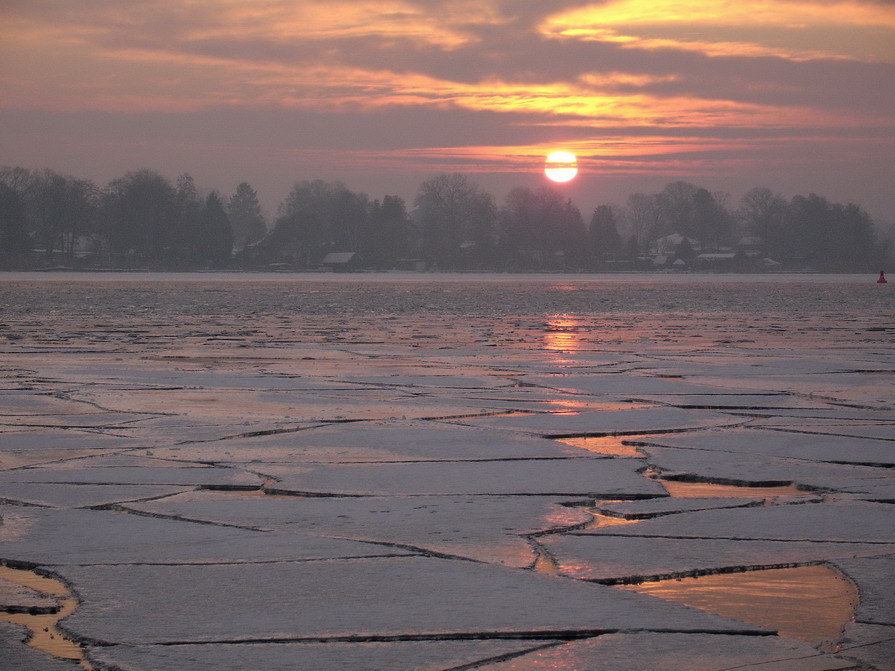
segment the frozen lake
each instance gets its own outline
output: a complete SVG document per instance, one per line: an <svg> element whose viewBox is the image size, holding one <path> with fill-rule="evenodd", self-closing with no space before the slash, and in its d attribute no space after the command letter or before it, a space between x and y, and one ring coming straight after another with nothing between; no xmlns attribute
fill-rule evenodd
<svg viewBox="0 0 895 671"><path fill-rule="evenodd" d="M895 293L865 275L582 275L2 273L0 282L0 561L59 578L76 598L59 626L68 638L84 644L82 666L99 669L578 669L892 669L895 656L895 620L890 585L895 573L895 402ZM17 669L72 667L22 643L29 615L0 615L0 646ZM0 574L1 609L17 611L63 598ZM763 619L761 597L773 599L782 620ZM792 624L824 619L814 630Z"/></svg>

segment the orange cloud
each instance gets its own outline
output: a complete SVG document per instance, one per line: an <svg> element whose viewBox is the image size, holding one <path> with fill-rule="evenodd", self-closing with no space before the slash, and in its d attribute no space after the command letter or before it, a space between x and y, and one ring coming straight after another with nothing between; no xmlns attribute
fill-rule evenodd
<svg viewBox="0 0 895 671"><path fill-rule="evenodd" d="M718 175L748 167L769 169L775 165L786 166L789 161L799 163L804 150L821 144L835 151L846 150L854 155L872 155L876 149L871 142L839 137L820 135L808 137L782 138L729 139L696 137L672 138L657 135L642 137L591 138L560 143L563 149L571 151L577 156L581 174L687 176ZM321 156L319 160L353 164L357 170L405 170L412 166L423 166L430 172L503 173L538 174L543 170L544 156L558 147L557 143L538 143L529 145L479 145L475 146L415 148L373 152L342 150L338 156Z"/></svg>
<svg viewBox="0 0 895 671"><path fill-rule="evenodd" d="M271 40L351 38L356 37L401 38L440 47L453 48L468 42L470 38L463 29L467 26L500 22L499 16L485 5L469 0L459 0L435 11L425 11L417 5L399 0L331 0L327 2L299 2L285 3L268 0L249 2L242 0L229 0L223 3L205 0L209 12L216 16L214 23L193 29L190 34L195 39L227 37L256 38Z"/></svg>
<svg viewBox="0 0 895 671"><path fill-rule="evenodd" d="M544 25L560 28L582 24L624 25L664 24L760 26L783 25L795 28L816 25L895 26L895 14L888 5L850 0L827 2L820 0L794 0L790 2L775 0L752 0L746 3L733 0L615 0L603 4L574 9L549 18Z"/></svg>
<svg viewBox="0 0 895 671"><path fill-rule="evenodd" d="M712 56L773 57L797 61L825 58L853 58L891 62L895 56L891 46L895 36L895 9L890 5L849 0L834 2L815 0L736 2L732 0L615 0L604 4L587 6L556 14L543 21L538 30L547 37L587 40L615 43L625 48L697 51ZM823 39L835 33L835 40Z"/></svg>
<svg viewBox="0 0 895 671"><path fill-rule="evenodd" d="M496 79L467 83L418 74L331 65L324 63L266 63L145 48L114 48L70 58L77 47L62 43L27 62L22 61L16 102L75 109L89 107L125 111L180 111L220 105L291 107L324 111L420 106L543 116L542 124L571 126L618 125L677 127L717 126L736 127L778 127L790 125L847 123L856 125L867 120L850 114L847 119L801 106L768 105L679 95L661 97L637 90L653 85L678 81L678 75L653 75L618 72L585 72L573 81L537 82L509 82ZM44 72L42 82L36 72ZM52 75L53 86L46 85Z"/></svg>

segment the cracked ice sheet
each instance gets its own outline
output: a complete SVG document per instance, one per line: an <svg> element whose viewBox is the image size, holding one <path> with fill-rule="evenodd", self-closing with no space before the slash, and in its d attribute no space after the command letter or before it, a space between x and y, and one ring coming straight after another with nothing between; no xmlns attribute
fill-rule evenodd
<svg viewBox="0 0 895 671"><path fill-rule="evenodd" d="M295 376L266 375L255 370L250 362L237 361L231 367L237 370L214 370L202 364L197 364L175 358L168 360L147 360L129 356L118 362L87 360L81 362L68 360L60 365L50 363L47 367L54 377L57 384L78 386L77 399L88 400L102 404L107 400L114 403L114 395L123 391L146 391L170 389L175 391L204 389L253 391L258 390L299 391L304 392L361 389L359 385L333 380Z"/></svg>
<svg viewBox="0 0 895 671"><path fill-rule="evenodd" d="M825 435L885 440L891 442L895 427L892 423L886 423L852 422L844 425L840 420L830 420L828 424L823 420L812 419L809 424L805 419L787 420L783 418L774 417L753 422L752 426L760 426L783 432L796 433L802 433L810 435Z"/></svg>
<svg viewBox="0 0 895 671"><path fill-rule="evenodd" d="M81 484L145 485L258 487L264 482L258 475L234 468L200 465L185 465L175 462L166 465L163 461L137 458L126 455L120 458L110 454L108 466L103 463L104 456L82 458L0 472L0 484L14 483Z"/></svg>
<svg viewBox="0 0 895 671"><path fill-rule="evenodd" d="M757 498L683 498L665 497L635 501L598 502L596 507L598 511L629 519L658 516L683 512L723 508L735 508L761 505L764 499Z"/></svg>
<svg viewBox="0 0 895 671"><path fill-rule="evenodd" d="M662 403L669 406L687 409L692 409L757 410L768 411L782 409L827 409L827 405L817 401L803 399L786 394L728 394L717 393L713 394L680 394L676 395L640 394L636 395L635 400L656 403Z"/></svg>
<svg viewBox="0 0 895 671"><path fill-rule="evenodd" d="M4 483L0 495L0 502L19 502L39 506L66 508L72 508L105 505L172 495L192 490L190 487L176 487L149 485L79 485L12 483Z"/></svg>
<svg viewBox="0 0 895 671"><path fill-rule="evenodd" d="M22 612L31 610L33 612L56 612L60 606L59 602L55 597L27 586L16 583L0 577L0 612Z"/></svg>
<svg viewBox="0 0 895 671"><path fill-rule="evenodd" d="M276 484L264 488L271 493L305 493L380 496L417 494L424 495L552 495L600 498L660 496L667 494L660 484L637 474L638 460L584 457L561 459L464 462L310 465L305 468L268 466L264 470L279 480Z"/></svg>
<svg viewBox="0 0 895 671"><path fill-rule="evenodd" d="M846 623L844 634L840 642L841 646L840 651L841 656L860 660L878 671L895 671L895 627L878 625L872 625L857 623Z"/></svg>
<svg viewBox="0 0 895 671"><path fill-rule="evenodd" d="M485 671L642 671L646 669L660 669L664 671L726 671L734 668L738 671L834 671L854 668L853 663L837 657L819 653L807 643L774 637L755 637L695 634L638 633L634 634L609 634L582 641L575 641L537 651L503 662L482 666Z"/></svg>
<svg viewBox="0 0 895 671"><path fill-rule="evenodd" d="M895 502L895 482L890 478L885 478L875 482L863 481L861 484L852 486L843 486L838 489L838 492L852 496L853 498L868 501L883 502L891 504Z"/></svg>
<svg viewBox="0 0 895 671"><path fill-rule="evenodd" d="M889 469L847 464L836 464L771 457L741 453L647 446L638 447L648 454L647 463L660 470L665 477L694 476L701 480L756 484L767 483L787 484L791 482L807 487L838 490L851 486L856 493L870 491L866 488L893 481Z"/></svg>
<svg viewBox="0 0 895 671"><path fill-rule="evenodd" d="M4 524L0 526L0 556L3 560L24 562L48 566L92 564L111 565L142 563L203 564L234 562L303 561L338 558L412 554L406 550L348 540L299 535L294 533L266 532L99 510L55 510L0 506Z"/></svg>
<svg viewBox="0 0 895 671"><path fill-rule="evenodd" d="M579 579L601 581L618 581L636 579L652 580L715 572L721 570L754 567L768 568L858 556L866 556L895 551L895 543L887 545L875 544L745 540L683 539L628 536L600 536L574 533L566 535L550 535L537 539L555 558L563 575ZM632 533L641 522L630 526Z"/></svg>
<svg viewBox="0 0 895 671"><path fill-rule="evenodd" d="M873 350L861 351L836 350L823 352L823 348L812 348L797 356L790 350L772 350L756 348L723 348L688 356L686 366L669 357L663 357L663 365L657 372L668 375L682 375L699 379L717 374L721 370L731 375L728 379L751 378L782 378L781 371L786 371L786 375L825 374L840 374L859 369L863 371L886 372L891 370L890 363L882 359L877 361L872 358Z"/></svg>
<svg viewBox="0 0 895 671"><path fill-rule="evenodd" d="M25 431L3 432L0 448L0 465L4 468L13 468L22 465L110 451L144 446L144 443L125 437L104 432L84 430L67 430L46 428L36 429Z"/></svg>
<svg viewBox="0 0 895 671"><path fill-rule="evenodd" d="M740 453L827 462L895 465L895 443L890 441L832 436L819 437L787 432L747 429L732 429L724 431L712 430L677 436L650 437L643 440L643 444L698 450L706 450L718 453Z"/></svg>
<svg viewBox="0 0 895 671"><path fill-rule="evenodd" d="M840 373L794 374L773 374L751 377L744 375L733 378L740 390L771 390L801 394L809 393L825 398L832 398L853 403L879 405L884 407L890 403L893 395L893 384L892 375L851 372ZM710 385L715 384L730 384L731 377L726 375L736 375L735 371L725 371L724 376L716 378L709 376L699 377L700 381Z"/></svg>
<svg viewBox="0 0 895 671"><path fill-rule="evenodd" d="M197 443L224 440L234 436L240 436L266 430L292 430L314 427L315 423L278 422L273 425L237 420L242 419L237 415L231 415L232 422L216 421L212 418L194 419L187 417L171 417L155 420L146 424L140 423L115 431L117 433L129 436L139 446L147 448L164 447L186 443Z"/></svg>
<svg viewBox="0 0 895 671"><path fill-rule="evenodd" d="M484 428L465 427L443 422L414 423L410 422L325 425L309 430L252 437L235 438L217 442L157 449L152 452L155 456L182 459L227 462L375 462L545 458L582 455L583 451L551 440Z"/></svg>
<svg viewBox="0 0 895 671"><path fill-rule="evenodd" d="M180 469L186 467L182 462L152 457L135 451L98 455L90 455L83 457L77 457L48 464L38 465L28 469L19 469L26 471L38 471L42 469L64 470L85 469L100 469L118 467L138 467L161 468L167 467ZM187 467L208 467L208 464L194 464Z"/></svg>
<svg viewBox="0 0 895 671"><path fill-rule="evenodd" d="M45 427L66 428L93 429L115 429L127 426L136 421L147 419L147 414L94 411L90 413L51 415L29 415L12 417L10 416L0 417L0 424L23 428L32 427L47 428Z"/></svg>
<svg viewBox="0 0 895 671"><path fill-rule="evenodd" d="M625 629L759 633L763 629L657 599L606 587L473 562L417 557L252 565L185 566L115 566L65 567L55 570L79 593L80 607L62 622L62 627L80 640L131 644L247 641L420 636L511 634L524 638L526 633L586 632Z"/></svg>
<svg viewBox="0 0 895 671"><path fill-rule="evenodd" d="M881 545L895 542L895 527L892 523L892 505L861 502L845 503L826 502L747 508L738 508L689 512L647 520L638 523L577 532L585 534L680 538L751 539L759 540L824 541L851 543L877 543Z"/></svg>
<svg viewBox="0 0 895 671"><path fill-rule="evenodd" d="M57 462L63 462L67 459L86 456L95 456L118 453L118 449L78 449L60 450L44 448L32 449L25 451L16 450L8 451L0 446L0 472L13 470L24 467L37 466ZM0 434L5 440L6 434Z"/></svg>
<svg viewBox="0 0 895 671"><path fill-rule="evenodd" d="M129 504L127 508L144 512L299 533L404 544L432 551L516 567L530 567L534 560L532 547L519 535L589 522L593 518L582 509L559 505L554 498L528 497L465 497L357 498L249 497L215 492L199 491L155 501Z"/></svg>
<svg viewBox="0 0 895 671"><path fill-rule="evenodd" d="M726 380L724 384L710 385L685 379L644 375L612 373L608 374L533 376L520 376L521 380L526 383L570 393L597 395L654 395L671 396L686 395L743 394L742 390L736 387L731 387L731 380ZM775 393L773 389L765 393Z"/></svg>
<svg viewBox="0 0 895 671"><path fill-rule="evenodd" d="M385 419L406 417L413 418L459 416L483 412L494 412L503 409L496 404L456 398L449 400L434 397L414 398L399 389L369 389L336 393L324 392L260 390L242 390L205 388L156 392L129 392L127 401L137 408L152 408L155 412L176 416L146 419L136 424L136 428L149 429L175 422L213 423L238 417L246 424L282 424L286 418L291 424L324 421Z"/></svg>
<svg viewBox="0 0 895 671"><path fill-rule="evenodd" d="M362 376L350 375L345 378L345 383L369 385L379 388L395 387L401 389L408 388L416 391L431 389L473 390L511 388L515 383L494 375L479 375L475 376L460 374L450 371L455 370L448 366L434 367L427 375L415 375L404 372L388 375L366 375Z"/></svg>
<svg viewBox="0 0 895 671"><path fill-rule="evenodd" d="M6 391L0 391L0 421L14 421L19 418L37 418L47 416L61 416L97 413L97 408L88 403L59 396L55 396L48 392ZM134 412L130 408L124 412Z"/></svg>
<svg viewBox="0 0 895 671"><path fill-rule="evenodd" d="M632 401L624 396L585 396L531 388L515 388L506 393L502 389L500 393L484 392L466 392L462 394L450 394L458 402L463 401L479 403L490 409L520 412L544 412L597 410L601 411L618 410L655 406L657 403ZM448 398L448 394L438 394L443 399Z"/></svg>
<svg viewBox="0 0 895 671"><path fill-rule="evenodd" d="M30 483L144 485L152 484L177 486L181 485L247 487L256 487L262 485L262 479L255 475L230 469L204 466L173 468L175 467L134 467L85 468L57 469L49 467L24 468L0 473L0 483Z"/></svg>
<svg viewBox="0 0 895 671"><path fill-rule="evenodd" d="M267 671L295 671L299 669L318 671L356 671L382 669L393 671L439 671L461 667L542 647L543 641L493 641L412 641L361 643L343 643L211 644L168 646L114 646L90 648L87 653L89 661L134 671L182 671L186 669L209 671L232 671L236 669L263 669Z"/></svg>
<svg viewBox="0 0 895 671"><path fill-rule="evenodd" d="M846 559L839 560L833 563L858 585L860 596L860 602L854 619L859 623L895 626L895 602L892 597L892 582L895 575L895 556L881 556L883 557Z"/></svg>
<svg viewBox="0 0 895 671"><path fill-rule="evenodd" d="M743 418L704 410L685 410L674 408L639 408L617 411L571 413L549 413L520 416L490 417L461 420L466 424L531 433L552 437L588 434L613 434L666 432L675 432L689 429L741 424L745 421Z"/></svg>
<svg viewBox="0 0 895 671"><path fill-rule="evenodd" d="M747 413L756 417L761 421L786 421L787 418L802 419L804 423L808 425L817 420L838 420L843 424L851 423L864 424L871 422L887 422L895 424L895 413L887 408L875 408L851 407L831 401L827 408L817 409L783 408L771 411L757 411L753 412L737 410L731 410L731 413L740 415Z"/></svg>

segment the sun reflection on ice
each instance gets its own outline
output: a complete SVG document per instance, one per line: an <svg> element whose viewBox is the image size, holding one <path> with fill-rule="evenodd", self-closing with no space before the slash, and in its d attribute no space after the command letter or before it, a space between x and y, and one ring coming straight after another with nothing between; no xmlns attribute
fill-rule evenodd
<svg viewBox="0 0 895 671"><path fill-rule="evenodd" d="M617 436L585 436L581 437L573 437L557 439L559 442L595 453L612 456L642 458L643 456L637 447L626 444L625 439Z"/></svg>
<svg viewBox="0 0 895 671"><path fill-rule="evenodd" d="M544 340L544 349L553 352L576 352L584 349L584 341L579 330L586 325L580 320L570 315L556 315L548 318L545 325Z"/></svg>

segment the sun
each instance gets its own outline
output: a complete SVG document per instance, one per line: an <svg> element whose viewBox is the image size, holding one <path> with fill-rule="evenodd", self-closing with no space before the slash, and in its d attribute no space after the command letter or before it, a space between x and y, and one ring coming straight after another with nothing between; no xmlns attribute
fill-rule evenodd
<svg viewBox="0 0 895 671"><path fill-rule="evenodd" d="M562 183L567 182L575 178L578 172L577 159L573 153L562 151L557 151L549 154L546 159L544 173L551 181Z"/></svg>

